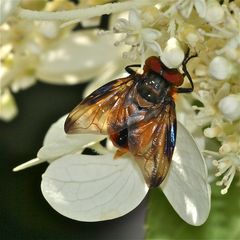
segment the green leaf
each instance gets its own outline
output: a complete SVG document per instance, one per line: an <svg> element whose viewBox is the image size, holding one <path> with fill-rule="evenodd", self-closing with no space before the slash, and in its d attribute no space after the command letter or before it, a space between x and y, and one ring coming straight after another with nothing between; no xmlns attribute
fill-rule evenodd
<svg viewBox="0 0 240 240"><path fill-rule="evenodd" d="M226 195L220 195L220 187L212 186L212 205L210 215L205 224L199 227L195 227L187 224L177 215L163 194L160 189L155 189L150 192L149 201L148 214L146 221L146 232L145 239L149 240L185 239L207 239L205 240L214 239L240 239L240 188L233 182L231 187Z"/></svg>

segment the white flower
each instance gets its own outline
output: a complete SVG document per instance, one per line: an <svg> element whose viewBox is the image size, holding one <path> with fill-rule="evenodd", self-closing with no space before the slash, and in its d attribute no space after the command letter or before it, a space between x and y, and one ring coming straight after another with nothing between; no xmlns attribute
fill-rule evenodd
<svg viewBox="0 0 240 240"><path fill-rule="evenodd" d="M150 49L156 53L157 55L161 55L162 50L161 49L161 48L156 40L161 36L161 32L155 29L147 27L144 27L142 21L140 13L136 10L130 10L129 13L129 19L127 20L123 18L118 19L115 25L114 26L113 31L116 33L124 33L127 35L121 40L116 42L115 44L118 45L121 43L125 43L127 45L131 46L131 47L130 51L124 54L127 57L135 61L137 57L143 55L146 50Z"/></svg>
<svg viewBox="0 0 240 240"><path fill-rule="evenodd" d="M229 121L234 121L239 119L240 117L240 94L233 94L229 95L220 100L218 106L220 110L226 119L231 120Z"/></svg>
<svg viewBox="0 0 240 240"><path fill-rule="evenodd" d="M63 124L66 117L63 117L50 128L45 138L43 146L38 153L38 159L32 162L34 165L38 161L54 160L43 175L41 187L44 196L51 206L57 211L65 216L76 220L89 222L106 220L116 218L126 214L138 206L146 195L149 189L138 166L132 157L128 154L114 160L114 153L97 144L97 149L94 143L106 137L101 135L90 135L86 134L70 135L66 135L63 130ZM207 181L207 175L205 163L197 147L192 138L182 125L178 124L178 132L177 143L169 173L167 177L161 186L164 193L180 217L190 224L195 225L200 225L204 223L208 216L210 208L210 190ZM86 155L82 154L83 149L87 146L96 150L100 155ZM32 165L27 163L14 169L19 170Z"/></svg>

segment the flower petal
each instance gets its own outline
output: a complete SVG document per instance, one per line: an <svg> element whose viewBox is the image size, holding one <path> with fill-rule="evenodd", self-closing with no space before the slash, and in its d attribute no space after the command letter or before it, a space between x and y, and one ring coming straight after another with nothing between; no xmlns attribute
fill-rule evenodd
<svg viewBox="0 0 240 240"><path fill-rule="evenodd" d="M0 19L0 24L4 23L8 16L16 9L19 4L21 0L1 0L0 3L0 12L1 10Z"/></svg>
<svg viewBox="0 0 240 240"><path fill-rule="evenodd" d="M182 1L182 3L179 7L179 11L180 10L182 16L186 18L190 18L189 17L192 11L193 7L193 2L191 0L189 1Z"/></svg>
<svg viewBox="0 0 240 240"><path fill-rule="evenodd" d="M120 19L117 19L116 23L115 23L113 28L114 32L119 33L124 32L127 28L128 30L129 24L128 20L123 18L118 18Z"/></svg>
<svg viewBox="0 0 240 240"><path fill-rule="evenodd" d="M156 41L153 41L149 42L145 42L145 43L149 49L150 49L156 53L158 54L156 55L162 55L162 50L158 42Z"/></svg>
<svg viewBox="0 0 240 240"><path fill-rule="evenodd" d="M203 224L206 220L209 214L210 208L210 187L208 183L207 176L207 171L205 163L203 158L197 146L192 137L184 127L178 122L178 130L176 148L174 152L172 163L167 177L161 186L164 193L175 210L183 220L190 224L195 225L199 225Z"/></svg>
<svg viewBox="0 0 240 240"><path fill-rule="evenodd" d="M198 147L202 152L205 148L205 140L206 140L204 136L201 127L200 129L195 120L194 122L193 120L195 116L195 112L191 104L191 101L184 96L182 95L178 95L178 97L176 101L176 108L178 109L177 114L177 118L179 122L183 124L186 128L192 135L193 136L195 141L197 144Z"/></svg>
<svg viewBox="0 0 240 240"><path fill-rule="evenodd" d="M158 39L160 36L161 38L162 33L160 31L150 28L144 28L142 31L142 33L144 41L152 41Z"/></svg>
<svg viewBox="0 0 240 240"><path fill-rule="evenodd" d="M69 218L81 221L91 222L98 221L102 221L117 218L126 214L138 206L148 192L148 188L140 171L135 162L129 158L122 158L117 160L113 160L113 154L93 156L76 154L66 156L52 163L43 175L41 187L43 195L52 207L61 214Z"/></svg>
<svg viewBox="0 0 240 240"><path fill-rule="evenodd" d="M45 82L56 84L74 84L86 81L99 75L101 71L105 64L120 58L121 54L118 48L114 47L114 39L112 35L97 35L97 32L88 30L89 31L81 31L81 33L76 32L71 34L62 41L58 43L47 52L42 55L40 64L39 65L37 75L38 78Z"/></svg>
<svg viewBox="0 0 240 240"><path fill-rule="evenodd" d="M135 28L137 29L141 28L141 20L139 12L135 9L133 9L129 11L129 24L133 27L131 28Z"/></svg>
<svg viewBox="0 0 240 240"><path fill-rule="evenodd" d="M194 5L197 12L200 17L202 18L206 16L207 8L206 4L206 0L194 0Z"/></svg>
<svg viewBox="0 0 240 240"><path fill-rule="evenodd" d="M44 159L50 161L60 157L67 154L81 151L85 147L90 145L98 141L99 141L103 140L106 136L102 135L90 134L83 134L69 135L64 132L64 123L67 116L66 115L61 118L55 123L51 126L46 135L44 141L43 146L39 151L37 155L38 159Z"/></svg>

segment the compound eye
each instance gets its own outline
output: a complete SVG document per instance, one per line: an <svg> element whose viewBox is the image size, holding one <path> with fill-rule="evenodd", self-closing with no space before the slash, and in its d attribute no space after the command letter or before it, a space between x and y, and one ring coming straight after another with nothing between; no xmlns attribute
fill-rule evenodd
<svg viewBox="0 0 240 240"><path fill-rule="evenodd" d="M145 61L144 70L146 72L150 70L156 73L160 74L160 73L162 70L162 64L159 57L153 56L150 57Z"/></svg>
<svg viewBox="0 0 240 240"><path fill-rule="evenodd" d="M166 80L172 84L176 86L179 86L183 84L184 78L183 74L182 74L177 70L179 69L170 69L165 66L161 61L159 57L153 56L151 56L145 61L144 70L145 73L151 71L156 73L160 75Z"/></svg>

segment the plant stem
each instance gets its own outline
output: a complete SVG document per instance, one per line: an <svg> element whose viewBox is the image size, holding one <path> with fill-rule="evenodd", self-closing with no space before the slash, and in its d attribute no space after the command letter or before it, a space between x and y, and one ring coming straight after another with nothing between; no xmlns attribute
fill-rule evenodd
<svg viewBox="0 0 240 240"><path fill-rule="evenodd" d="M34 20L55 21L71 21L70 23L82 21L93 17L100 16L104 14L109 14L127 10L134 8L137 8L150 5L152 5L157 1L143 0L132 0L134 1L129 1L117 3L110 3L102 5L98 5L93 7L82 9L78 9L62 11L54 12L40 11L26 10L28 9L19 8L17 13L19 17L30 20Z"/></svg>

